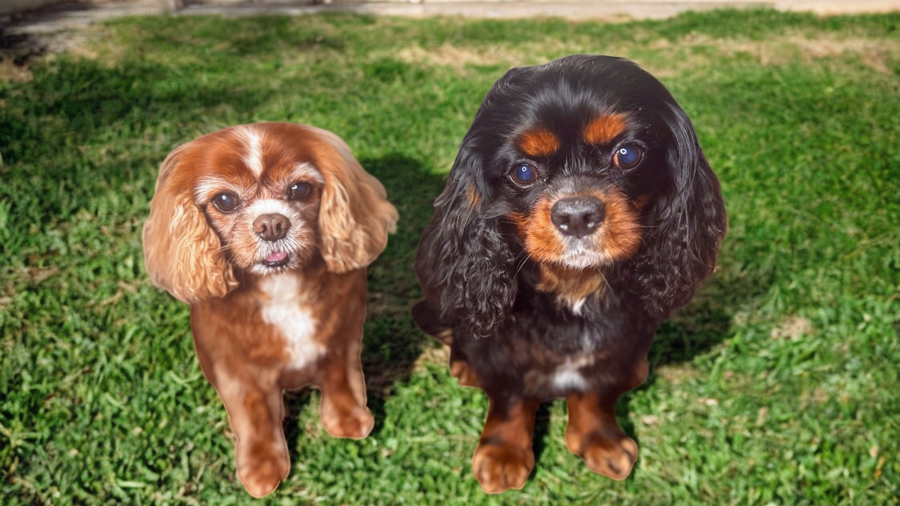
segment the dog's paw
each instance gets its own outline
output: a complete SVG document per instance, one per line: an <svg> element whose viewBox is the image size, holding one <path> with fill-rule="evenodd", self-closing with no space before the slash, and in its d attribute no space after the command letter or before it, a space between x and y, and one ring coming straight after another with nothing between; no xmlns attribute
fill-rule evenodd
<svg viewBox="0 0 900 506"><path fill-rule="evenodd" d="M370 433L374 426L374 418L370 411L365 407L361 406L356 406L348 412L342 412L331 409L323 409L321 416L323 425L327 432L334 437L361 439L366 437Z"/></svg>
<svg viewBox="0 0 900 506"><path fill-rule="evenodd" d="M615 480L623 480L630 474L638 454L638 447L634 440L624 435L621 439L592 438L584 445L580 454L591 471L604 475Z"/></svg>
<svg viewBox="0 0 900 506"><path fill-rule="evenodd" d="M289 458L274 455L266 457L245 458L243 464L238 469L238 477L249 494L256 498L261 498L271 493L288 474L290 469Z"/></svg>
<svg viewBox="0 0 900 506"><path fill-rule="evenodd" d="M534 456L530 449L524 449L509 445L482 444L477 448L472 460L473 473L480 484L484 492L490 494L495 494L503 492L511 488L516 489L522 488L534 465Z"/></svg>

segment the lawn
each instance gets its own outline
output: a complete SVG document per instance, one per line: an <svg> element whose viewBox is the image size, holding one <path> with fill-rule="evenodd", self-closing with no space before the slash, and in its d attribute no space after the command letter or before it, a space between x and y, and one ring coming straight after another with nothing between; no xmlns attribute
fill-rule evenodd
<svg viewBox="0 0 900 506"><path fill-rule="evenodd" d="M233 441L223 406L200 372L189 332L188 307L152 286L143 267L140 235L160 162L177 145L221 127L264 120L311 123L342 135L365 167L383 182L401 215L398 232L369 271L369 312L363 353L375 430L362 442L329 438L318 421L318 391L303 391L286 395L292 472L265 504L606 504L897 504L900 493L900 30L900 15L817 18L812 15L722 11L658 21L620 23L380 18L341 14L285 18L150 17L123 19L89 29L72 53L35 62L28 80L0 80L0 503L12 504L253 504L235 477ZM721 181L731 223L717 269L694 300L661 327L651 352L651 377L619 402L619 421L642 448L634 473L621 483L593 474L564 445L565 404L552 402L538 413L536 469L523 490L486 497L469 469L488 401L480 391L458 387L446 368L447 353L415 328L408 310L422 295L411 269L416 246L459 144L487 88L511 66L538 63L575 52L610 54L632 58L664 82L692 118L705 152Z"/></svg>

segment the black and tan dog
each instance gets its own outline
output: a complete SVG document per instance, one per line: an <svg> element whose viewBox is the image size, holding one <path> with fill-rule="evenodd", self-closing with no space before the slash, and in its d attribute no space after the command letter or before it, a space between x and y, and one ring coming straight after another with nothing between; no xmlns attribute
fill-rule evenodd
<svg viewBox="0 0 900 506"><path fill-rule="evenodd" d="M612 57L575 55L543 65L512 69L490 89L463 141L445 189L435 202L435 213L421 240L415 267L427 299L414 307L413 318L422 329L451 346L451 370L462 384L485 390L491 402L482 436L473 458L473 472L487 493L522 487L534 464L531 441L536 408L542 401L565 396L568 407L567 446L594 471L618 480L628 476L636 459L638 446L617 425L614 410L618 396L642 383L647 375L647 351L657 327L673 310L689 301L701 280L711 272L728 224L718 182L702 153L690 121L664 86L632 62Z"/></svg>

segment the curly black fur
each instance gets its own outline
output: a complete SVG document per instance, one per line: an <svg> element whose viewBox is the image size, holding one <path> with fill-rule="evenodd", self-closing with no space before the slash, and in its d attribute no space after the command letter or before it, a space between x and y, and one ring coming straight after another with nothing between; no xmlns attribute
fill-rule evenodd
<svg viewBox="0 0 900 506"><path fill-rule="evenodd" d="M687 303L692 297L698 285L714 268L718 247L727 227L726 216L718 182L702 152L689 118L674 102L669 104L670 114L666 119L673 135L666 155L675 185L653 204L647 215L646 222L651 229L638 254L631 263L636 280L642 288L640 296L648 312L655 318L665 318L673 310Z"/></svg>
<svg viewBox="0 0 900 506"><path fill-rule="evenodd" d="M420 245L415 268L424 287L440 287L433 294L439 302L437 312L447 328L457 322L479 337L490 335L498 324L505 320L508 309L513 304L517 288L513 281L513 256L500 230L498 217L487 216L466 203L466 185L478 177L477 164L468 153L460 153L446 188L435 202L435 214Z"/></svg>

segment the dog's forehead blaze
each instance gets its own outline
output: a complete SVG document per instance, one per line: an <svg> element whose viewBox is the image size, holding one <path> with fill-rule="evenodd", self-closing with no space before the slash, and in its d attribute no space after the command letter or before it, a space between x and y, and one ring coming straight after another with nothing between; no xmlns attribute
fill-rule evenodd
<svg viewBox="0 0 900 506"><path fill-rule="evenodd" d="M262 170L260 177L267 180L275 180L291 176L296 171L299 164L315 165L314 160L317 154L322 151L319 140L314 132L298 125L277 123L268 123L256 129L260 140L259 145Z"/></svg>
<svg viewBox="0 0 900 506"><path fill-rule="evenodd" d="M554 154L560 148L560 142L557 136L551 131L540 127L536 127L528 130L518 136L516 143L521 150L528 155L534 157L542 157Z"/></svg>
<svg viewBox="0 0 900 506"><path fill-rule="evenodd" d="M246 163L254 156L258 156L259 166L255 168L253 163L248 163L248 171L267 184L281 184L297 179L321 181L323 176L321 171L322 159L326 162L338 156L326 141L313 129L299 125L282 123L267 123L242 127L253 135L238 133L236 139L242 144L245 151L242 159Z"/></svg>
<svg viewBox="0 0 900 506"><path fill-rule="evenodd" d="M267 124L238 126L205 135L183 146L180 151L177 163L180 168L167 175L171 182L180 186L187 185L196 189L204 189L203 194L216 189L229 189L241 192L254 192L257 188L274 186L281 190L281 186L297 179L322 181L322 174L318 162L320 158L329 156L332 150L315 132L297 125L268 123Z"/></svg>
<svg viewBox="0 0 900 506"><path fill-rule="evenodd" d="M599 115L584 126L582 133L583 138L590 144L595 145L609 144L627 128L627 117L623 114L615 113Z"/></svg>

